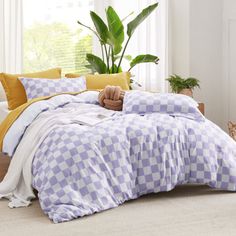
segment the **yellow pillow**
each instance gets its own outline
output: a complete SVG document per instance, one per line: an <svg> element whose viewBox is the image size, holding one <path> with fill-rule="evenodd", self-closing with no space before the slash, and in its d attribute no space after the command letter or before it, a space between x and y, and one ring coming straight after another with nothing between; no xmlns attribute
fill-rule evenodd
<svg viewBox="0 0 236 236"><path fill-rule="evenodd" d="M103 89L108 85L116 86L120 86L123 90L129 90L130 80L131 75L130 72L120 72L122 73L114 74L89 74L85 75L86 79L87 89ZM76 78L80 76L79 74L66 74L65 76L68 78Z"/></svg>
<svg viewBox="0 0 236 236"><path fill-rule="evenodd" d="M9 110L12 110L27 102L27 98L24 87L21 83L18 78L21 77L36 78L40 78L57 79L61 77L61 69L59 68L54 68L56 69L52 69L45 71L32 73L24 74L12 74L0 73L0 81L1 81L7 97L8 105Z"/></svg>

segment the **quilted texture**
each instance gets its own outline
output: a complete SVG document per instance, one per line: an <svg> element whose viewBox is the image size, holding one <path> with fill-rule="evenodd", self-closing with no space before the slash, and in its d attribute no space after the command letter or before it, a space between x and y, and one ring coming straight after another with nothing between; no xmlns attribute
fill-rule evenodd
<svg viewBox="0 0 236 236"><path fill-rule="evenodd" d="M82 78L76 78L71 80L65 79L55 80L43 79L39 79L19 78L25 89L27 96L28 100L40 97L50 96L56 94L68 92L79 92L83 90L86 90L86 82L84 77L80 77Z"/></svg>
<svg viewBox="0 0 236 236"><path fill-rule="evenodd" d="M56 223L70 220L79 217L115 207L130 199L134 199L142 195L154 192L169 191L177 185L188 183L200 183L225 190L236 191L236 143L225 133L210 121L201 122L183 117L175 117L168 114L153 113L141 114L120 114L111 120L92 127L87 127L76 124L75 117L71 117L71 122L53 130L42 143L37 151L33 164L33 174L34 178L33 185L39 192L39 198L43 211ZM79 104L74 104L74 109L80 109ZM62 108L54 113L64 112ZM128 107L127 103L123 104Z"/></svg>
<svg viewBox="0 0 236 236"><path fill-rule="evenodd" d="M114 125L114 121L105 123L92 128L81 127L74 124L63 126L53 131L43 142L37 153L33 164L34 186L39 192L39 197L42 209L56 223L70 220L79 216L83 216L118 206L126 200L133 199L148 193L164 191L169 191L177 185L187 183L204 183L216 188L234 191L236 190L236 177L235 144L210 122L197 122L181 118L175 118L164 115L147 115L143 117L131 114L116 120ZM221 151L216 148L221 146Z"/></svg>
<svg viewBox="0 0 236 236"><path fill-rule="evenodd" d="M187 118L185 113L176 116L171 113L149 112L140 114L136 112L129 114L118 112L111 113L110 119L93 126L84 126L79 123L78 113L84 114L97 115L96 110L102 114L107 110L97 105L97 94L86 92L75 96L63 95L52 98L45 103L41 103L41 110L43 105L51 107L35 117L34 122L51 127L45 118L49 119L54 125L52 129L44 127L48 131L38 145L32 165L33 187L38 190L39 201L44 212L56 223L71 220L75 218L116 207L126 201L153 192L169 191L178 185L188 183L199 183L208 185L215 188L231 191L236 191L236 143L224 131L208 120L201 121ZM125 98L124 105L130 111L133 104ZM53 104L59 97L64 98L62 103ZM136 104L142 101L143 97L136 97ZM19 126L25 126L22 121ZM156 96L154 93L149 96ZM26 115L25 111L22 116Z"/></svg>

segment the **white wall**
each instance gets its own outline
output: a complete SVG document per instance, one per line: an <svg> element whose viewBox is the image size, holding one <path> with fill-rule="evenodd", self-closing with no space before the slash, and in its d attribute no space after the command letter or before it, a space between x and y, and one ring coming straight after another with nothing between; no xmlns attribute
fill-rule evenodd
<svg viewBox="0 0 236 236"><path fill-rule="evenodd" d="M201 82L201 90L194 90L194 96L196 99L205 103L206 117L213 121L222 127L223 118L222 109L223 104L222 101L222 69L223 71L222 62L222 16L223 12L222 7L222 0L171 0L172 28L172 72L184 76L192 76L198 78Z"/></svg>
<svg viewBox="0 0 236 236"><path fill-rule="evenodd" d="M235 104L236 98L236 68L235 64L236 60L236 6L236 0L223 0L223 58L223 71L222 82L223 99L222 97L223 103L223 123L226 125L229 120L236 122L236 108Z"/></svg>
<svg viewBox="0 0 236 236"><path fill-rule="evenodd" d="M170 21L171 40L170 53L170 57L171 73L174 73L179 74L183 76L189 76L189 40L190 35L189 32L190 27L189 24L190 24L189 19L189 10L190 6L189 4L189 0L170 0L170 17L169 21Z"/></svg>
<svg viewBox="0 0 236 236"><path fill-rule="evenodd" d="M212 120L219 125L222 126L222 85L221 81L222 77L222 37L222 0L199 0L197 1L191 0L190 7L190 74L200 79L201 83L201 90L196 90L196 98L205 102L206 108L206 115Z"/></svg>

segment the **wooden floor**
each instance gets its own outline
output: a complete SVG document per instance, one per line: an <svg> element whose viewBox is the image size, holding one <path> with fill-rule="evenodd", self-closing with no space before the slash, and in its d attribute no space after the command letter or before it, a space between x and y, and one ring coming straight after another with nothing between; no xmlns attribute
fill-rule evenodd
<svg viewBox="0 0 236 236"><path fill-rule="evenodd" d="M10 163L10 159L9 157L4 155L1 153L0 154L0 180L1 182L4 177L8 169L9 163Z"/></svg>

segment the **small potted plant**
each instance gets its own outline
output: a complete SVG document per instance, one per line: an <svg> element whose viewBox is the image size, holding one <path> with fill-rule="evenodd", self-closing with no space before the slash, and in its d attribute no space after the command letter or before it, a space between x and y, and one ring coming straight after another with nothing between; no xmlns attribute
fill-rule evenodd
<svg viewBox="0 0 236 236"><path fill-rule="evenodd" d="M166 79L170 84L170 86L172 90L172 92L186 95L192 97L193 97L193 89L197 87L200 88L199 82L201 82L198 79L190 77L191 78L182 78L178 75L174 74L176 75L171 75L170 77Z"/></svg>

